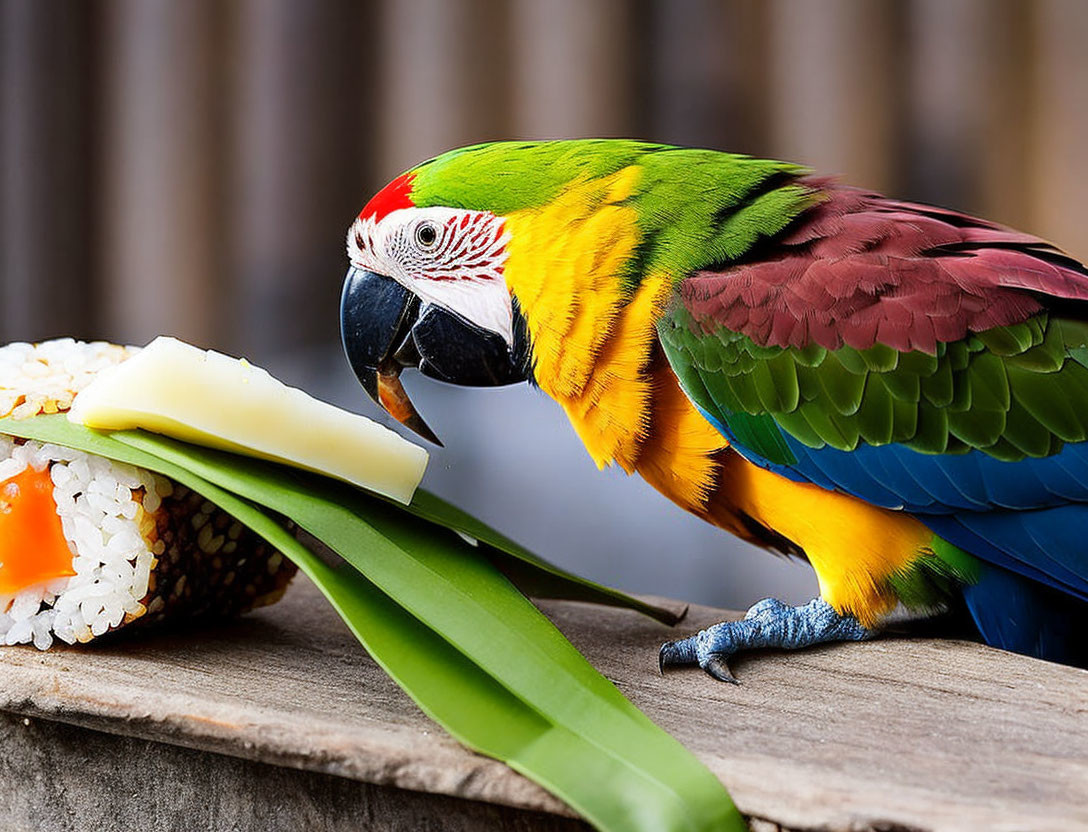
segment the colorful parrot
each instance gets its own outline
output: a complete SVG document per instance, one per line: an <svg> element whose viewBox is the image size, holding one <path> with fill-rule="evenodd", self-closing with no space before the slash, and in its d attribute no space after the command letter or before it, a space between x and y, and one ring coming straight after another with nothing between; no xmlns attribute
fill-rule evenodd
<svg viewBox="0 0 1088 832"><path fill-rule="evenodd" d="M812 176L803 166L719 152L624 140L489 143L447 152L399 176L367 203L347 233L350 266L343 289L340 322L347 356L366 391L399 421L437 442L404 393L398 375L406 366L451 383L497 386L527 379L559 403L597 466L619 465L702 519L766 548L808 559L818 577L820 597L798 608L765 598L741 619L662 646L660 665L697 664L720 680L734 681L726 661L740 650L871 638L898 608L920 614L965 609L987 644L1055 661L1085 664L1088 654L1088 268L1041 239L943 208L900 201Z"/></svg>

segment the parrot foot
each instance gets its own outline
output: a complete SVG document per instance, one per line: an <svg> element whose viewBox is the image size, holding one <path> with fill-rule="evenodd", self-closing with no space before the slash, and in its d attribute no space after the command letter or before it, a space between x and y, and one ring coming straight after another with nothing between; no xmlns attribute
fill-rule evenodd
<svg viewBox="0 0 1088 832"><path fill-rule="evenodd" d="M719 623L687 638L665 643L660 649L659 662L662 673L666 667L697 664L718 680L738 684L727 664L728 659L740 651L765 648L798 649L825 642L866 640L874 636L876 632L862 626L854 617L841 615L819 597L802 606L792 607L772 598L766 598L753 605L742 620Z"/></svg>

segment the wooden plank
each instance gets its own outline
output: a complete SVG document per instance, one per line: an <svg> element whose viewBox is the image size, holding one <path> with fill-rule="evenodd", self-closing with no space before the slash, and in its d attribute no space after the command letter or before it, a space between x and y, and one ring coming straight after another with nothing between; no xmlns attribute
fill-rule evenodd
<svg viewBox="0 0 1088 832"><path fill-rule="evenodd" d="M263 832L412 832L440 828L445 832L502 829L542 832L578 832L589 827L574 819L445 796L379 786L326 774L280 767L158 742L76 728L62 723L0 714L0 807L5 832L29 832L46 829L55 832L117 832L171 830L259 830Z"/></svg>
<svg viewBox="0 0 1088 832"><path fill-rule="evenodd" d="M793 828L820 829L907 827L926 830L1088 829L1088 672L1036 661L964 642L894 639L737 660L738 686L721 685L697 671L656 674L656 646L674 632L631 613L553 601L544 607L574 643L641 708L695 752L725 782L744 813ZM45 654L19 647L0 650L0 708L10 713L388 786L567 816L569 811L550 795L499 764L465 751L427 720L370 660L311 586L300 581L281 604L221 628L117 639L92 649L58 649ZM683 629L706 626L729 613L695 607Z"/></svg>

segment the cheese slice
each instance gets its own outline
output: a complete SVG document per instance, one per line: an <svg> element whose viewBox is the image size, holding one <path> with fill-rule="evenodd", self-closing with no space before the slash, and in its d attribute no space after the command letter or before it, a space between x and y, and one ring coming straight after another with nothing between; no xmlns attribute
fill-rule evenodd
<svg viewBox="0 0 1088 832"><path fill-rule="evenodd" d="M159 337L133 357L103 372L76 396L67 418L92 429L117 430L140 428L197 444L280 462L328 475L408 504L424 473L428 458L427 451L366 417L345 411L278 381L266 371L243 360L203 350L173 338Z"/></svg>

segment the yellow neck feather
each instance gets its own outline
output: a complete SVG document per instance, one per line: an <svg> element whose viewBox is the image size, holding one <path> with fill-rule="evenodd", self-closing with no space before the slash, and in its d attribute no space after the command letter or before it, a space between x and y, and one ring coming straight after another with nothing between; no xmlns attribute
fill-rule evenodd
<svg viewBox="0 0 1088 832"><path fill-rule="evenodd" d="M876 508L846 495L795 482L752 465L737 454L687 399L657 346L655 324L674 291L669 274L650 274L632 291L624 289L623 273L641 241L634 210L624 202L637 183L638 170L630 167L605 178L578 182L545 207L515 212L506 219L511 237L504 275L525 316L533 343L536 381L563 409L599 468L617 462L628 474L637 471L654 487L686 509L753 542L766 544L757 527L772 529L804 549L819 575L823 597L839 610L853 613L871 625L895 603L886 577L904 568L923 551L931 534L919 522L903 514Z"/></svg>
<svg viewBox="0 0 1088 832"><path fill-rule="evenodd" d="M630 166L604 178L578 181L546 206L512 213L506 220L511 239L505 269L507 283L524 312L533 344L536 379L542 389L562 405L595 462L602 468L615 460L631 472L644 434L651 388L646 372L654 341L654 324L673 288L665 275L648 276L633 294L624 288L622 276L640 241L636 211L625 203L637 183L640 170Z"/></svg>

